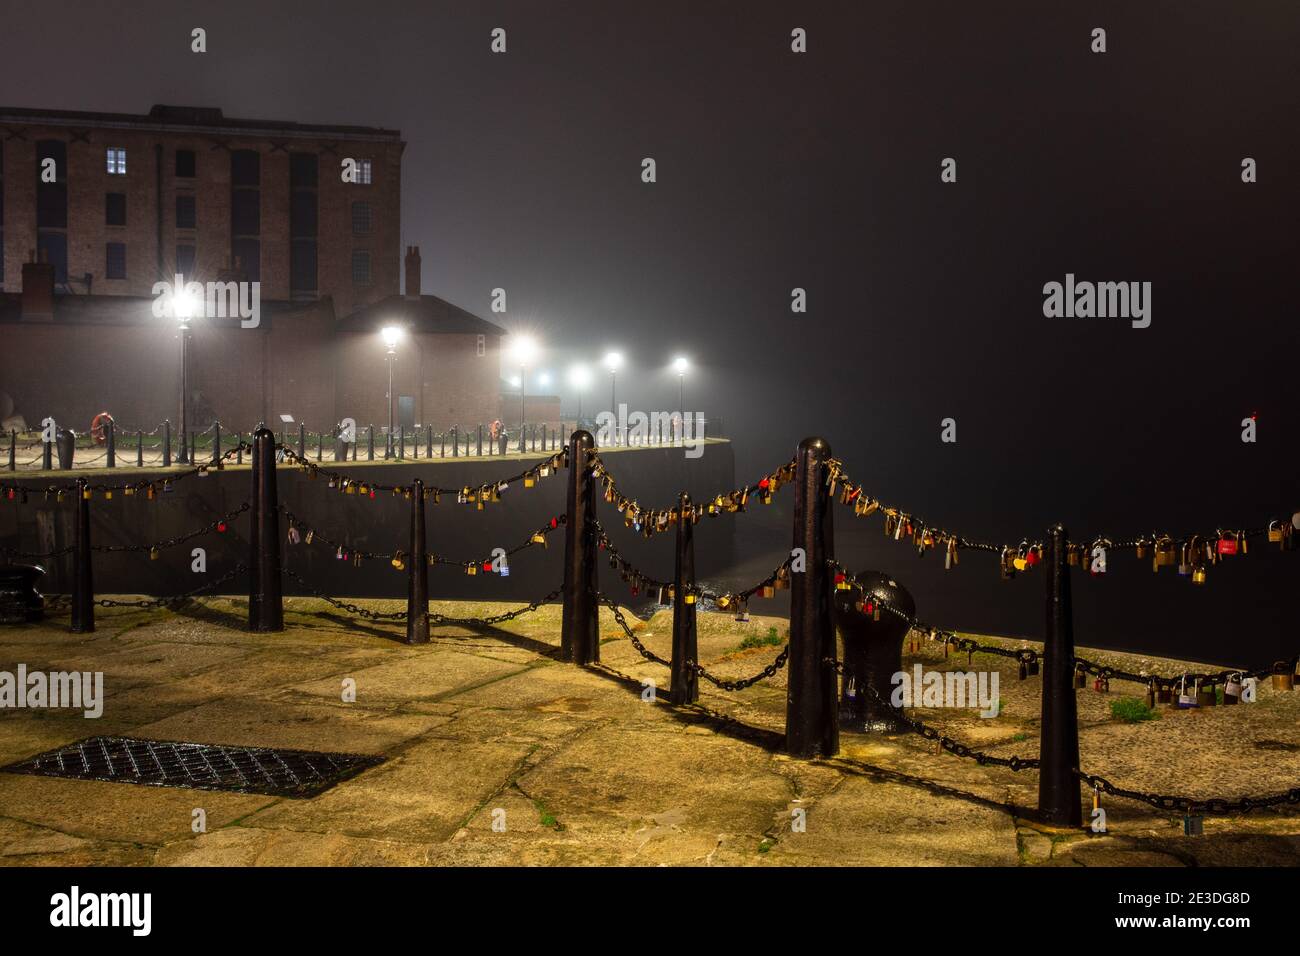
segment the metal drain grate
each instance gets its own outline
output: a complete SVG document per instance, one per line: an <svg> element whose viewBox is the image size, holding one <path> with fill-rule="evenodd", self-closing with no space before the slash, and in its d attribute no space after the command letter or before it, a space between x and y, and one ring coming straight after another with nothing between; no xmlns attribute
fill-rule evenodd
<svg viewBox="0 0 1300 956"><path fill-rule="evenodd" d="M300 798L315 796L342 781L383 762L383 757L363 755L218 745L103 736L86 739L1 768L3 772L195 789L252 793Z"/></svg>

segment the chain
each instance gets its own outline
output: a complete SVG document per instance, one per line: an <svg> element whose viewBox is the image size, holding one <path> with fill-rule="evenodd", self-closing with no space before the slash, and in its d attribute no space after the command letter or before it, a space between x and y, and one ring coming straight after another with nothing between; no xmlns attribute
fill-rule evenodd
<svg viewBox="0 0 1300 956"><path fill-rule="evenodd" d="M284 566L282 571L298 582L305 589L314 596L332 605L355 615L377 621L394 620L402 620L406 618L406 611L390 612L380 612L363 608L358 605L337 599L316 588L294 570Z"/></svg>
<svg viewBox="0 0 1300 956"><path fill-rule="evenodd" d="M435 613L428 614L431 623L450 625L469 625L488 626L512 620L528 613L534 612L544 605L553 601L564 592L562 586L553 590L546 595L532 602L524 607L485 618L457 618Z"/></svg>
<svg viewBox="0 0 1300 956"><path fill-rule="evenodd" d="M247 570L247 565L239 564L221 576L190 591L175 595L153 599L141 599L133 601L122 601L105 598L94 600L93 604L102 607L156 608L181 603L193 597L216 588ZM72 595L58 595L47 602L46 607L47 611L64 611L70 609L73 602Z"/></svg>
<svg viewBox="0 0 1300 956"><path fill-rule="evenodd" d="M1129 681L1149 686L1153 684L1160 688L1177 686L1184 681L1196 684L1214 686L1227 683L1231 679L1243 680L1247 678L1262 679L1273 674L1294 672L1300 664L1300 658L1295 658L1252 670L1226 670L1215 673L1190 673L1173 677L1161 675L1141 675L1102 665L1077 656L1072 660L1076 669L1101 677Z"/></svg>
<svg viewBox="0 0 1300 956"><path fill-rule="evenodd" d="M1260 797L1220 798L1197 800L1181 796L1161 795L1130 790L1118 787L1103 777L1082 772L1076 769L1075 774L1089 787L1107 794L1148 804L1161 810L1180 810L1187 814L1200 814L1223 815L1248 812L1255 809L1265 809L1287 804L1300 804L1300 788L1293 788L1283 793Z"/></svg>

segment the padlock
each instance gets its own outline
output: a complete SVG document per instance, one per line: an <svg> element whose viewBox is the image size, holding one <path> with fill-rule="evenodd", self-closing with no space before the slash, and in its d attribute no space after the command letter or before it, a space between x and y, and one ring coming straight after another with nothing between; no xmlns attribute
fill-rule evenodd
<svg viewBox="0 0 1300 956"><path fill-rule="evenodd" d="M1077 689L1081 689L1085 688L1087 683L1086 678L1086 672L1081 668L1076 668L1074 672L1074 687Z"/></svg>
<svg viewBox="0 0 1300 956"><path fill-rule="evenodd" d="M1157 702L1163 704L1173 704L1173 694L1171 685L1161 682L1157 686Z"/></svg>
<svg viewBox="0 0 1300 956"><path fill-rule="evenodd" d="M1225 683L1224 688L1224 696L1223 701L1224 705L1234 705L1239 703L1242 691L1241 674L1231 674Z"/></svg>
<svg viewBox="0 0 1300 956"><path fill-rule="evenodd" d="M1018 679L1022 681L1026 679L1028 675L1028 665L1026 661L1022 659L1019 663L1018 674Z"/></svg>
<svg viewBox="0 0 1300 956"><path fill-rule="evenodd" d="M1202 585L1206 583L1207 577L1207 572L1205 566L1199 566L1194 568L1191 577L1192 583L1198 585Z"/></svg>
<svg viewBox="0 0 1300 956"><path fill-rule="evenodd" d="M1184 677L1179 681L1178 688L1178 707L1181 709L1188 709L1197 707L1197 699L1195 688L1188 688L1186 678Z"/></svg>
<svg viewBox="0 0 1300 956"><path fill-rule="evenodd" d="M1148 710L1154 709L1156 704L1156 684L1154 680L1148 684L1146 695L1145 703Z"/></svg>
<svg viewBox="0 0 1300 956"><path fill-rule="evenodd" d="M1037 676L1040 671L1039 657L1036 653L1033 657L1028 660L1027 664L1028 676Z"/></svg>
<svg viewBox="0 0 1300 956"><path fill-rule="evenodd" d="M1295 682L1294 675L1289 662L1283 661L1279 661L1274 664L1274 672L1272 676L1272 685L1275 690L1282 690L1289 691L1294 689Z"/></svg>
<svg viewBox="0 0 1300 956"><path fill-rule="evenodd" d="M1217 703L1217 696L1215 684L1207 682L1203 684L1198 684L1197 703L1199 707L1214 707Z"/></svg>

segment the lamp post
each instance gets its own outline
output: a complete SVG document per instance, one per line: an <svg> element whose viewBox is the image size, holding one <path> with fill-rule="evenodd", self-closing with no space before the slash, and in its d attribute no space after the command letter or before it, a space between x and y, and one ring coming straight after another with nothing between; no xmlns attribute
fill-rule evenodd
<svg viewBox="0 0 1300 956"><path fill-rule="evenodd" d="M618 424L618 408L616 400L616 374L623 361L622 355L617 352L610 352L605 357L605 365L611 376L611 413L614 417L615 424L613 437L615 445L619 444L620 430Z"/></svg>
<svg viewBox="0 0 1300 956"><path fill-rule="evenodd" d="M190 321L195 310L196 299L182 284L183 279L178 274L171 302L173 315L177 322L181 341L180 410L179 420L180 434L180 446L177 462L181 464L190 464L188 425L188 370L191 330Z"/></svg>
<svg viewBox="0 0 1300 956"><path fill-rule="evenodd" d="M685 438L686 409L684 399L684 378L689 365L688 360L683 356L677 356L673 362L673 367L677 372L679 380L679 400L678 404L680 437ZM675 441L679 436L674 436Z"/></svg>
<svg viewBox="0 0 1300 956"><path fill-rule="evenodd" d="M394 426L393 397L393 381L396 343L400 340L402 331L398 326L386 326L381 331L381 337L387 349L388 388L387 390L388 424L385 453L385 458L390 459L393 455L392 439Z"/></svg>
<svg viewBox="0 0 1300 956"><path fill-rule="evenodd" d="M525 451L526 409L525 403L526 397L526 373L528 365L537 357L538 347L536 343L530 336L524 335L512 336L510 352L520 368L519 380L520 396L520 428L519 449L521 453Z"/></svg>

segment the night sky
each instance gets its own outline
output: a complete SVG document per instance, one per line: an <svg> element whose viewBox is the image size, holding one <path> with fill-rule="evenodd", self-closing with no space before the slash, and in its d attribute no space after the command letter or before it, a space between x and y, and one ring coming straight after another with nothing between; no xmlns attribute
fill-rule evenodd
<svg viewBox="0 0 1300 956"><path fill-rule="evenodd" d="M133 3L6 5L0 98L8 106L145 113L154 102L221 107L227 116L396 127L404 134L403 242L422 247L424 289L487 317L493 287L508 290L507 327L532 330L545 344L553 370L619 346L630 362L619 378L620 398L645 411L675 408L674 353L693 358L686 405L722 419L734 439L741 482L787 460L801 437L820 433L870 493L968 537L1016 543L1061 520L1079 537L1251 527L1300 508L1296 226L1300 216L1300 6L1283 3L596 3ZM1117 553L1104 580L1076 577L1077 640L1256 664L1296 653L1299 558L1263 544L1211 571L1206 588ZM1000 582L995 559L972 554L952 573L839 511L837 551L853 566L885 568L915 590L920 616L946 626L1037 635L1042 629L1042 573ZM1042 286L1070 273L1082 280L1152 282L1152 326L1136 330L1124 319L1044 318ZM776 565L790 538L769 516L762 545ZM607 379L599 375L585 409L607 407ZM208 54L189 53L189 30L207 29ZM1241 442L1241 419L1258 414L1258 442ZM491 28L507 29L508 53L490 53ZM791 288L807 289L808 313L790 313ZM957 419L957 444L940 443L940 419ZM808 53L790 52L792 28L807 29ZM942 158L957 159L958 182L940 183ZM1258 183L1241 182L1242 158L1258 161ZM1107 53L1090 52L1092 28L1106 28ZM639 180L645 156L656 158L658 183Z"/></svg>

